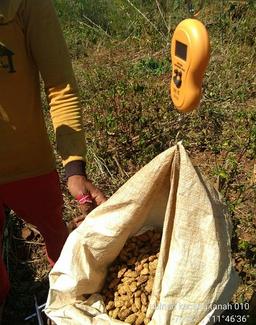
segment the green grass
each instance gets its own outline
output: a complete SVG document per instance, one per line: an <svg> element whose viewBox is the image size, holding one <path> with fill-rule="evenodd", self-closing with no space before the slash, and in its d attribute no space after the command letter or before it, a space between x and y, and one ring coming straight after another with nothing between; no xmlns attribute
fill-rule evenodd
<svg viewBox="0 0 256 325"><path fill-rule="evenodd" d="M102 1L84 0L54 0L68 45L79 87L87 146L87 170L90 178L109 196L113 193L137 171L159 153L182 140L193 162L221 192L228 206L233 222L232 252L235 265L242 282L233 300L242 303L249 301L256 288L256 276L255 272L256 260L256 178L254 168L256 157L256 52L255 1L205 1L205 6L199 16L208 28L211 44L211 60L204 79L203 96L199 109L188 114L181 114L175 110L170 99L169 86L171 76L170 47L171 35L178 22L187 17L187 10L183 1L173 0L160 0L164 21L154 1L135 0L131 2L148 18L146 19L125 0ZM65 220L75 213L75 205L65 190ZM54 139L48 113L46 112L49 132L54 145ZM59 172L63 171L59 163Z"/></svg>
<svg viewBox="0 0 256 325"><path fill-rule="evenodd" d="M58 11L72 57L74 68L79 84L88 152L87 163L89 176L109 195L116 191L129 177L162 151L182 140L194 163L222 193L232 216L234 227L232 246L234 259L242 280L236 299L240 301L249 301L256 284L255 272L256 254L255 226L256 188L253 171L256 155L256 118L255 65L256 57L255 34L255 3L251 1L207 1L199 17L207 26L211 41L211 59L204 81L204 94L199 109L189 114L178 113L174 108L170 99L169 88L171 69L169 46L172 32L179 21L187 16L187 9L181 1L160 1L165 23L154 1L133 1L136 7L147 16L148 21L126 1L80 1L72 2L72 13L69 9L71 2L55 0ZM91 24L88 18L96 24Z"/></svg>

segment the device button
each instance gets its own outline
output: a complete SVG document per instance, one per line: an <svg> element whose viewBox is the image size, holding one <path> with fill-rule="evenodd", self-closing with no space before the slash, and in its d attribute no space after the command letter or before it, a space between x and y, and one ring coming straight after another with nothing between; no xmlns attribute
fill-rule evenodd
<svg viewBox="0 0 256 325"><path fill-rule="evenodd" d="M173 80L177 88L180 88L182 84L182 72L177 71L179 70L174 70L174 74L175 73L173 77Z"/></svg>
<svg viewBox="0 0 256 325"><path fill-rule="evenodd" d="M179 88L181 87L182 83L181 79L177 79L175 82L176 87Z"/></svg>

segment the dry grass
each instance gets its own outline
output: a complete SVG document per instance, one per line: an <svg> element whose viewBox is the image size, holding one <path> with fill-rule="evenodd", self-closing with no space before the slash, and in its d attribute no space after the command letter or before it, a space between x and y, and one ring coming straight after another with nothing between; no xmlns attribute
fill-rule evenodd
<svg viewBox="0 0 256 325"><path fill-rule="evenodd" d="M160 152L182 140L194 163L221 192L228 206L234 225L232 244L232 252L234 265L240 276L241 284L233 300L242 303L249 302L256 288L256 193L255 172L256 150L256 118L255 65L256 61L255 42L255 11L248 1L239 2L235 1L206 1L207 4L200 17L206 24L210 33L212 50L211 60L204 82L204 95L200 109L184 116L174 109L169 96L169 85L171 70L169 59L169 35L164 39L145 23L144 19L125 9L130 15L129 32L123 32L127 16L120 16L120 20L108 26L111 38L85 26L75 4L73 11L67 10L70 2L62 2L56 0L72 58L74 67L80 89L84 127L86 131L87 153L87 168L89 176L107 195L111 195L131 176ZM48 269L38 244L26 243L15 238L18 230L23 227L12 218L12 228L15 232L15 237L11 236L12 253L9 259L13 289L6 314L7 324L14 310L21 319L33 305L33 291L44 293L45 279ZM69 220L78 212L62 181L65 204L64 219ZM30 264L29 259L20 261L17 249L21 243L38 254ZM156 5L155 10L143 10L163 33L167 29L156 18L160 15ZM182 7L178 7L173 15L169 15L167 21L171 23L171 31L184 13ZM54 139L49 118L46 112L47 125L54 145ZM26 301L26 308L16 306L17 301ZM103 17L98 17L90 16L98 25ZM59 173L63 173L57 153ZM30 274L28 280L24 280L24 274Z"/></svg>

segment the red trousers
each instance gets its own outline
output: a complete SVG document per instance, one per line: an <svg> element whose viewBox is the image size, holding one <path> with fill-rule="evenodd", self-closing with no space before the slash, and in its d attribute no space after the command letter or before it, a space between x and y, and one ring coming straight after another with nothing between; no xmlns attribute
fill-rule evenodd
<svg viewBox="0 0 256 325"><path fill-rule="evenodd" d="M5 299L9 290L9 281L7 272L1 255L2 253L1 242L5 217L4 212L4 206L8 207L14 211L17 215L26 221L36 226L44 238L46 245L49 262L55 262L58 258L64 243L67 237L67 230L62 218L62 214L63 200L58 175L56 171L55 171L45 175L0 185L0 305Z"/></svg>

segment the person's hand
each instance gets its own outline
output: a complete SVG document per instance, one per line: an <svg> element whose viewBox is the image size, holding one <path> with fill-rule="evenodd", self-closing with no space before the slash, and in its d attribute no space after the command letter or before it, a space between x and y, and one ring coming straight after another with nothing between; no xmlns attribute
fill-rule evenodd
<svg viewBox="0 0 256 325"><path fill-rule="evenodd" d="M80 204L78 201L79 208L82 214L79 216L73 219L73 225L75 229L93 209L107 200L104 194L89 180L84 176L78 175L74 175L69 177L67 183L68 189L70 193L76 200L80 201ZM78 198L85 198L85 200L81 199Z"/></svg>

